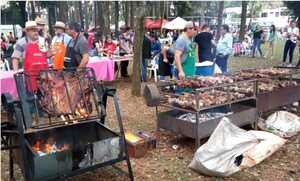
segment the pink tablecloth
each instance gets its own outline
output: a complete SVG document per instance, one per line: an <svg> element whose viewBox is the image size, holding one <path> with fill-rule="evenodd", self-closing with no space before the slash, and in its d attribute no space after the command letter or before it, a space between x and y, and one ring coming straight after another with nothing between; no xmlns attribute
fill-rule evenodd
<svg viewBox="0 0 300 181"><path fill-rule="evenodd" d="M115 79L114 64L115 61L112 59L104 57L90 57L89 61L87 65L87 67L93 68L96 76L96 78L99 82L99 80L107 81L111 81Z"/></svg>
<svg viewBox="0 0 300 181"><path fill-rule="evenodd" d="M1 71L0 73L1 89L1 94L8 93L10 93L13 98L15 99L19 96L18 95L15 82L13 74L13 71Z"/></svg>

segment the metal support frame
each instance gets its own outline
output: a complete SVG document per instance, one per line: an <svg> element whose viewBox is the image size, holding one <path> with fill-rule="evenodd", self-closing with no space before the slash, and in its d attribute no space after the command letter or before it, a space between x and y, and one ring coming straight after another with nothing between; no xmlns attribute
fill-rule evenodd
<svg viewBox="0 0 300 181"><path fill-rule="evenodd" d="M77 170L73 170L70 174L63 176L63 178L55 178L58 179L62 179L84 173L85 172L94 170L98 168L111 165L112 167L116 162L126 161L128 169L128 175L130 180L133 181L134 178L126 144L121 112L119 104L119 100L116 94L116 90L113 88L109 88L104 86L97 83L96 79L93 79L92 82L94 86L93 91L97 105L100 109L100 114L98 109L97 118L93 120L105 127L106 107L108 97L112 97L114 104L116 112L119 130L119 134L115 133L117 134L120 140L120 154L118 158L107 161L103 163L96 164L82 169ZM29 108L28 99L24 85L24 80L20 75L16 75L15 77L20 100L13 106L14 110L15 119L16 125L15 131L18 135L18 147L9 147L9 149L16 148L20 149L21 155L22 157L20 165L23 175L26 181L32 180L33 175L31 175L30 167L27 165L29 160L28 153L28 144L25 135L27 133L27 129L32 127L32 118L31 113ZM10 155L10 176L13 180L13 158L11 153ZM34 128L37 130L43 130L46 128ZM92 77L95 77L93 70L92 73ZM52 124L46 129L51 129ZM86 120L89 121L94 121L92 120Z"/></svg>

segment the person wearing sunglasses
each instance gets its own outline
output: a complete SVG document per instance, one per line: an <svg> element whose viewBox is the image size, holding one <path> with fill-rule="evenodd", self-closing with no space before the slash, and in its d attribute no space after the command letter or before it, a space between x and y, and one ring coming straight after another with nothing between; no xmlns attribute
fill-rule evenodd
<svg viewBox="0 0 300 181"><path fill-rule="evenodd" d="M190 77L194 76L196 71L195 62L195 49L193 45L192 39L195 33L194 26L193 22L189 21L190 22L187 22L185 26L184 31L176 41L175 44L175 63L177 70L178 74L178 78L182 80L186 77Z"/></svg>

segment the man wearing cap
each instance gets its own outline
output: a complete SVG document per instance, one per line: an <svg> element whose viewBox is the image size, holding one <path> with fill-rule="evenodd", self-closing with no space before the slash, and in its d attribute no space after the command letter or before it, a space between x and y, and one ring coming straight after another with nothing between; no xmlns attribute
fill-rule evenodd
<svg viewBox="0 0 300 181"><path fill-rule="evenodd" d="M34 63L34 58L32 59L28 58L32 55L29 55L28 49L33 46L36 46L42 52L42 58L48 59L47 58L47 54L48 56L52 53L49 51L47 51L47 49L44 38L39 36L37 23L34 21L27 21L25 27L25 37L22 38L17 41L14 51L12 55L13 70L16 71L19 69L19 60L23 58L23 64L25 67L25 64L30 63L28 62ZM27 46L30 45L30 47Z"/></svg>
<svg viewBox="0 0 300 181"><path fill-rule="evenodd" d="M63 22L59 21L57 21L54 26L55 34L55 35L52 40L51 46L54 50L54 56L52 57L54 69L62 69L64 65L64 59L66 51L66 48L68 44L71 40L72 38L68 35L65 32L65 25Z"/></svg>
<svg viewBox="0 0 300 181"><path fill-rule="evenodd" d="M73 22L68 24L66 30L67 34L71 36L72 40L68 43L65 58L64 66L67 68L85 67L87 64L89 60L88 49L88 44L86 39L83 34L80 33L81 27L81 25L75 22Z"/></svg>
<svg viewBox="0 0 300 181"><path fill-rule="evenodd" d="M193 22L189 21L185 26L184 31L175 42L175 63L178 73L178 78L180 79L184 79L185 77L189 77L194 76L196 71L195 62L195 49L193 45L192 39L194 35L194 26Z"/></svg>

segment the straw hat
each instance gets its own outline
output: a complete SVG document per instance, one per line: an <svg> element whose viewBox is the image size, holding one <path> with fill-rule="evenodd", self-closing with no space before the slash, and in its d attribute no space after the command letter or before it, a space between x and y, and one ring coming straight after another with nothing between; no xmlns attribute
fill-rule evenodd
<svg viewBox="0 0 300 181"><path fill-rule="evenodd" d="M57 21L54 26L54 28L60 28L65 29L65 24L63 22L59 21Z"/></svg>
<svg viewBox="0 0 300 181"><path fill-rule="evenodd" d="M30 29L37 28L37 23L34 21L27 21L25 24L25 29Z"/></svg>
<svg viewBox="0 0 300 181"><path fill-rule="evenodd" d="M45 25L46 24L44 20L42 18L38 17L35 19L35 20L38 25Z"/></svg>

